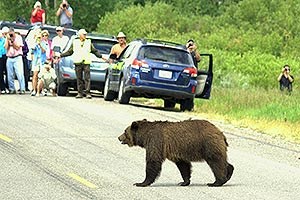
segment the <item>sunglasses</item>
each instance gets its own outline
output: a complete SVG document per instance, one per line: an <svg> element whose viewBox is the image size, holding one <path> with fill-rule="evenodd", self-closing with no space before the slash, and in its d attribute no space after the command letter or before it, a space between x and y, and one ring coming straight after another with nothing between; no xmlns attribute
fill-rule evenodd
<svg viewBox="0 0 300 200"><path fill-rule="evenodd" d="M56 32L61 32L61 30L56 30Z"/></svg>
<svg viewBox="0 0 300 200"><path fill-rule="evenodd" d="M48 37L48 35L41 35L44 37Z"/></svg>

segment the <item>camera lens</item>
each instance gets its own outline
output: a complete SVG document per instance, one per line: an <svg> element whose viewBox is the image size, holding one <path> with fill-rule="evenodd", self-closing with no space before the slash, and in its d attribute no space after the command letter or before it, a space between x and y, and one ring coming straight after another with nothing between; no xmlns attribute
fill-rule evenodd
<svg viewBox="0 0 300 200"><path fill-rule="evenodd" d="M66 4L61 5L65 8L66 6Z"/></svg>
<svg viewBox="0 0 300 200"><path fill-rule="evenodd" d="M13 34L9 34L10 37L13 37Z"/></svg>

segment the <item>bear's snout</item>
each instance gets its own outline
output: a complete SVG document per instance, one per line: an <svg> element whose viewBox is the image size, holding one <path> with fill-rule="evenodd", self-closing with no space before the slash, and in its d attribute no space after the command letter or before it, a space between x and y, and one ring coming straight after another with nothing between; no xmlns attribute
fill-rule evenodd
<svg viewBox="0 0 300 200"><path fill-rule="evenodd" d="M126 144L125 139L126 141L126 136L123 134L119 136L118 139L121 143L122 144Z"/></svg>

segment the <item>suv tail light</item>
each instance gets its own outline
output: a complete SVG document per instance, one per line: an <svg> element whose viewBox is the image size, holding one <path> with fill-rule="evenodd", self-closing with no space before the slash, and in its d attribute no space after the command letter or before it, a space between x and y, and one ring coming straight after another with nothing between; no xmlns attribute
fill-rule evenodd
<svg viewBox="0 0 300 200"><path fill-rule="evenodd" d="M132 63L132 68L139 69L140 67L149 68L149 65L143 60L141 61L137 59L134 59Z"/></svg>
<svg viewBox="0 0 300 200"><path fill-rule="evenodd" d="M194 67L187 67L189 68L185 68L183 71L183 73L187 73L190 74L191 77L197 77L197 69Z"/></svg>

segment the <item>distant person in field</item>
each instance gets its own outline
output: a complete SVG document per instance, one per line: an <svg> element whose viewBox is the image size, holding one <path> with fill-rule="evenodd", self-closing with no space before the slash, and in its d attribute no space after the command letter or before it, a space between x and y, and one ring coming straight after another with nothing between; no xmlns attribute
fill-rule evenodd
<svg viewBox="0 0 300 200"><path fill-rule="evenodd" d="M189 39L186 45L187 50L189 51L192 56L195 67L198 68L198 63L199 63L201 59L200 54L197 50L197 47L194 41L195 40L190 39L190 41Z"/></svg>
<svg viewBox="0 0 300 200"><path fill-rule="evenodd" d="M292 90L292 84L294 80L294 77L290 74L290 70L291 70L289 65L284 65L280 74L278 77L279 84L280 86L280 90L282 91L286 90L290 93Z"/></svg>

